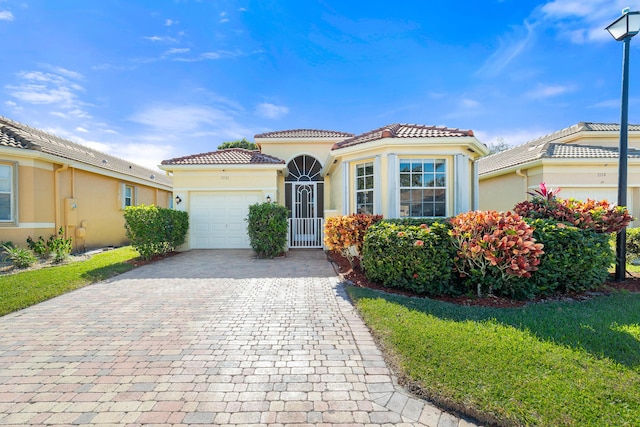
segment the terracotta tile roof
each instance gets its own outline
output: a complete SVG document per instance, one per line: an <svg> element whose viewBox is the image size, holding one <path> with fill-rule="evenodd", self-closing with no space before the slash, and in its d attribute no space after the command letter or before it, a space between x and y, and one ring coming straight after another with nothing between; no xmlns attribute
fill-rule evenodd
<svg viewBox="0 0 640 427"><path fill-rule="evenodd" d="M207 165L226 164L230 165L251 164L285 164L284 160L264 154L256 150L248 150L240 148L230 148L211 152L192 155L162 161L161 165Z"/></svg>
<svg viewBox="0 0 640 427"><path fill-rule="evenodd" d="M306 129L295 129L291 130L286 130L263 133L255 135L255 138L348 138L355 135L352 133L326 130Z"/></svg>
<svg viewBox="0 0 640 427"><path fill-rule="evenodd" d="M335 144L331 149L334 150L356 145L385 138L430 138L474 136L473 131L469 130L461 130L452 128L431 126L412 124L400 124L396 123L379 128L342 141Z"/></svg>
<svg viewBox="0 0 640 427"><path fill-rule="evenodd" d="M172 179L161 172L152 170L123 159L104 153L71 141L0 116L0 146L30 150L40 151L60 158L78 162L87 165L148 181L150 185L172 186Z"/></svg>
<svg viewBox="0 0 640 427"><path fill-rule="evenodd" d="M611 158L618 157L618 147L606 147L582 144L554 142L567 136L581 132L619 132L620 124L581 122L576 124L504 151L481 158L477 162L479 175L485 174L530 162L542 158ZM629 131L640 131L640 125L629 125ZM637 150L629 148L629 156L634 157Z"/></svg>

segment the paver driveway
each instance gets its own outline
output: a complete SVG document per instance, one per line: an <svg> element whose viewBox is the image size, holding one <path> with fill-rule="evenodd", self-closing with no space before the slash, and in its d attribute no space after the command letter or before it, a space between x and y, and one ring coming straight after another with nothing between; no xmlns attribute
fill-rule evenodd
<svg viewBox="0 0 640 427"><path fill-rule="evenodd" d="M366 327L355 313L322 250L291 251L285 259L256 260L248 250L187 252L0 318L0 425L146 424L271 425L394 425L473 426L405 393L394 380Z"/></svg>

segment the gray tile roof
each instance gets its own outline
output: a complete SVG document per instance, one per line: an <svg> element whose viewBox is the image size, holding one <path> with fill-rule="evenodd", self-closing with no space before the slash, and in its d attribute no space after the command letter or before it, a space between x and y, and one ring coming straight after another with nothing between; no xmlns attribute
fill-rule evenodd
<svg viewBox="0 0 640 427"><path fill-rule="evenodd" d="M161 172L152 170L123 159L104 153L71 141L0 116L0 146L43 152L57 157L96 167L107 171L116 172L148 182L151 186L172 186L172 179Z"/></svg>
<svg viewBox="0 0 640 427"><path fill-rule="evenodd" d="M479 175L485 174L530 162L542 158L618 158L618 148L581 144L574 142L570 143L554 142L568 136L582 132L606 132L617 133L620 129L619 124L581 122L576 124L504 151L481 158L477 162ZM628 154L632 159L638 154L638 150L629 147ZM629 131L640 131L640 125L629 125Z"/></svg>
<svg viewBox="0 0 640 427"><path fill-rule="evenodd" d="M354 134L344 132L327 130L305 129L295 129L291 130L286 130L263 133L255 135L255 138L326 138L348 138L354 136Z"/></svg>
<svg viewBox="0 0 640 427"><path fill-rule="evenodd" d="M382 127L336 143L331 150L335 150L385 138L430 138L474 136L473 131L469 130L461 130L453 128L431 126L412 124L401 124L397 123Z"/></svg>
<svg viewBox="0 0 640 427"><path fill-rule="evenodd" d="M256 150L248 150L240 148L231 148L217 151L192 155L162 161L161 165L224 165L258 164L285 164L284 160L264 154Z"/></svg>

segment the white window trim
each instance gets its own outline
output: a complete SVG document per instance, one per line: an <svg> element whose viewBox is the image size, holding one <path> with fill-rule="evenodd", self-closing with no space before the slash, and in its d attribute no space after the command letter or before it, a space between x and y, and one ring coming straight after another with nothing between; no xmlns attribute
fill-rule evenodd
<svg viewBox="0 0 640 427"><path fill-rule="evenodd" d="M355 195L354 204L356 213L358 213L358 193L373 192L373 201L371 204L372 215L376 213L376 176L375 161L367 161L354 164L354 197ZM361 167L365 169L365 175L361 176L365 179L365 188L359 190L357 182L359 177L358 174L358 169ZM366 177L369 176L372 178L372 188L366 188ZM366 170L367 165L371 165L372 169L371 175L366 175Z"/></svg>
<svg viewBox="0 0 640 427"><path fill-rule="evenodd" d="M444 216L435 216L431 218L445 218L450 215L449 208L449 199L452 191L450 171L451 165L449 159L442 157L437 157L423 156L417 157L409 156L397 157L397 170L395 171L397 182L397 196L398 198L396 204L398 210L397 213L397 217L401 219L401 191L404 189L414 188L429 189L444 189L445 193L445 211ZM402 187L400 178L401 172L400 163L408 161L410 162L415 161L420 161L424 162L426 160L431 160L435 161L440 160L444 161L445 167L445 175L446 179L444 187ZM410 215L402 218L414 218Z"/></svg>
<svg viewBox="0 0 640 427"><path fill-rule="evenodd" d="M9 161L0 161L0 165L7 166L11 169L10 174L10 212L9 219L6 220L0 219L0 226L14 226L18 225L18 163Z"/></svg>
<svg viewBox="0 0 640 427"><path fill-rule="evenodd" d="M138 190L137 186L125 183L120 183L120 200L121 210L125 210L127 206L126 204L127 194L127 188L131 188L131 206L136 206L138 203Z"/></svg>

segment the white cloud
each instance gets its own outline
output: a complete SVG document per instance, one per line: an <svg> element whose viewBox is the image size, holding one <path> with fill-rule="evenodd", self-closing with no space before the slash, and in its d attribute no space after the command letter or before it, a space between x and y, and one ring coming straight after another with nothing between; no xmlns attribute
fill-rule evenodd
<svg viewBox="0 0 640 427"><path fill-rule="evenodd" d="M527 97L535 99L539 99L548 98L556 96L569 92L570 92L574 89L568 86L558 85L550 85L538 84L536 88L526 93Z"/></svg>
<svg viewBox="0 0 640 427"><path fill-rule="evenodd" d="M548 130L550 129L536 128L532 128L530 129L492 129L478 130L474 129L474 133L478 140L487 145L494 144L500 141L504 141L507 144L513 146L517 146L541 137L558 130L559 129Z"/></svg>
<svg viewBox="0 0 640 427"><path fill-rule="evenodd" d="M77 128L76 126L76 131L78 132L85 133L89 133L89 130L86 129L82 127L78 126Z"/></svg>
<svg viewBox="0 0 640 427"><path fill-rule="evenodd" d="M535 38L535 33L534 31L535 25L525 21L523 26L515 28L513 34L499 40L499 47L485 62L476 73L476 75L493 77L499 74L513 61L528 48L531 46Z"/></svg>
<svg viewBox="0 0 640 427"><path fill-rule="evenodd" d="M191 50L188 48L173 48L166 51L165 54L169 55L178 54L188 53Z"/></svg>
<svg viewBox="0 0 640 427"><path fill-rule="evenodd" d="M541 9L542 19L545 23L555 28L561 36L576 44L583 44L588 42L601 41L611 39L610 35L604 28L618 17L624 7L629 6L629 0L555 0L546 3Z"/></svg>
<svg viewBox="0 0 640 427"><path fill-rule="evenodd" d="M472 99L468 99L468 98L462 100L462 106L466 108L476 108L480 106L481 105L480 102Z"/></svg>
<svg viewBox="0 0 640 427"><path fill-rule="evenodd" d="M154 170L159 170L157 167L162 160L175 157L173 154L174 150L172 146L165 143L143 143L144 137L130 136L128 140L124 141L120 137L117 142L107 141L101 142L94 139L85 137L67 130L58 126L41 128L45 131L55 135L72 141L103 153L111 155ZM88 133L81 128L77 128L74 132ZM113 134L113 131L106 130L105 133Z"/></svg>
<svg viewBox="0 0 640 427"><path fill-rule="evenodd" d="M23 71L18 73L17 76L20 81L16 84L11 84L6 86L11 96L22 102L37 104L50 104L74 111L76 115L86 114L79 108L84 104L78 100L78 93L83 92L83 87L70 79L82 78L81 74L61 68L55 68L58 73L48 73L40 71Z"/></svg>
<svg viewBox="0 0 640 427"><path fill-rule="evenodd" d="M165 24L165 26L170 26L178 24L178 21L175 21L171 19L166 19Z"/></svg>
<svg viewBox="0 0 640 427"><path fill-rule="evenodd" d="M180 133L198 131L203 127L212 126L223 126L227 123L233 123L234 119L229 112L219 109L207 106L196 105L188 106L164 105L158 105L137 113L130 117L132 121L151 127L159 131L180 132Z"/></svg>
<svg viewBox="0 0 640 427"><path fill-rule="evenodd" d="M12 21L14 20L14 16L12 12L10 11L0 11L0 20L8 21Z"/></svg>
<svg viewBox="0 0 640 427"><path fill-rule="evenodd" d="M270 103L262 103L257 105L256 110L256 114L263 117L271 119L277 119L287 114L289 111L288 107L274 104Z"/></svg>
<svg viewBox="0 0 640 427"><path fill-rule="evenodd" d="M158 42L176 43L179 41L172 37L163 37L155 35L153 36L148 36L144 37L145 39L155 43Z"/></svg>

